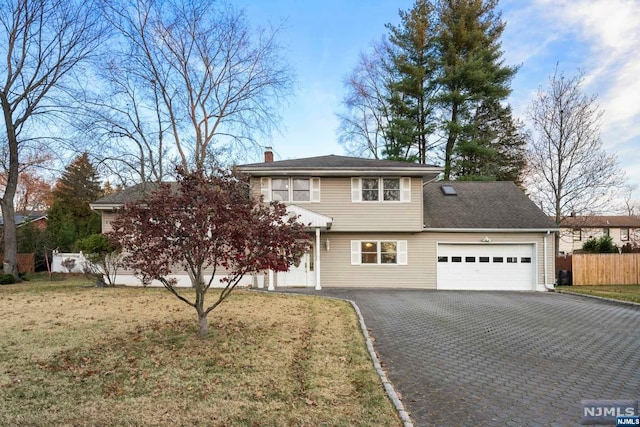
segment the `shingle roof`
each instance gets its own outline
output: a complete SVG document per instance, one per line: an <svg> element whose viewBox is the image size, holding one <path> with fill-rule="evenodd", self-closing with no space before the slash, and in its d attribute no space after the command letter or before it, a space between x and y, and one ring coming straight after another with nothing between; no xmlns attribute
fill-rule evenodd
<svg viewBox="0 0 640 427"><path fill-rule="evenodd" d="M125 203L139 200L159 188L159 183L155 182L147 182L138 184L97 200L90 205L95 208L106 207L112 207L118 205L124 205ZM177 183L173 182L167 182L172 186L177 186Z"/></svg>
<svg viewBox="0 0 640 427"><path fill-rule="evenodd" d="M546 215L512 182L433 182L424 186L424 211L425 229L539 229L543 230L556 229L556 224ZM457 195L444 195L441 186L449 185L455 189Z"/></svg>
<svg viewBox="0 0 640 427"><path fill-rule="evenodd" d="M618 228L640 228L640 217L632 216L572 216L564 219L560 222L560 226L566 228L605 228L609 227Z"/></svg>
<svg viewBox="0 0 640 427"><path fill-rule="evenodd" d="M437 166L398 161L372 159L333 155L323 156L258 163L240 165L236 167L243 172L256 175L276 172L305 173L315 172L321 174L337 174L356 171L366 174L378 174L388 172L412 175L421 175L439 172L441 168Z"/></svg>
<svg viewBox="0 0 640 427"><path fill-rule="evenodd" d="M42 219L47 219L47 213L45 212L35 211L37 212L27 213L16 212L14 216L15 220L16 226L18 226L28 221L36 221ZM0 215L0 226L4 226L4 218Z"/></svg>

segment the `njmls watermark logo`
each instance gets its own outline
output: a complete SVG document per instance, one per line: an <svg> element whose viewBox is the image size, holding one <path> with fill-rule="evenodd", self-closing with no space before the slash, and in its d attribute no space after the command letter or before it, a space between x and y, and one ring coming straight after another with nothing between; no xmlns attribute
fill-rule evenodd
<svg viewBox="0 0 640 427"><path fill-rule="evenodd" d="M619 417L621 422L625 423L627 419L633 421L638 415L638 400L581 400L582 411L581 416L581 424L588 425L598 424L621 425L636 425L640 426L640 424L618 424L617 420Z"/></svg>

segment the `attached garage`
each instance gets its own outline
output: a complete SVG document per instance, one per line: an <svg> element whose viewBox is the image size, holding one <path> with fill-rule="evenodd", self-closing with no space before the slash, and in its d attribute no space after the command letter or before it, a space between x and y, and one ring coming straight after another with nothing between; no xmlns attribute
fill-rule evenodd
<svg viewBox="0 0 640 427"><path fill-rule="evenodd" d="M537 266L535 244L471 244L437 243L437 289L448 290L505 290L532 291L536 289L536 276Z"/></svg>

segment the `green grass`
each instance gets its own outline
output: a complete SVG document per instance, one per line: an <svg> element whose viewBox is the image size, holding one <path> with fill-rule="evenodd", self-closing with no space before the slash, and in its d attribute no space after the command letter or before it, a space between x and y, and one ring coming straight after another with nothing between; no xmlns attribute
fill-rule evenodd
<svg viewBox="0 0 640 427"><path fill-rule="evenodd" d="M640 285L601 285L597 286L562 286L557 288L558 290L583 294L631 302L640 303Z"/></svg>
<svg viewBox="0 0 640 427"><path fill-rule="evenodd" d="M0 425L25 426L250 426L401 426L400 421L372 365L353 309L347 303L319 298L238 291L209 315L210 335L204 339L197 338L195 311L161 288L93 288L90 280L78 276L63 280L40 275L27 282L0 287L0 402Z"/></svg>

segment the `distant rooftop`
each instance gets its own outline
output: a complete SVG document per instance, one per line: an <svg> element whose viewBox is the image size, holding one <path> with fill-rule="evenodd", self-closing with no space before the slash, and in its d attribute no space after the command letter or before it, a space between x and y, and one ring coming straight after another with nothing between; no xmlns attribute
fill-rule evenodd
<svg viewBox="0 0 640 427"><path fill-rule="evenodd" d="M573 216L567 217L560 222L560 227L571 228L606 228L610 227L617 228L640 228L640 217L636 216L592 216L588 215L586 216Z"/></svg>

